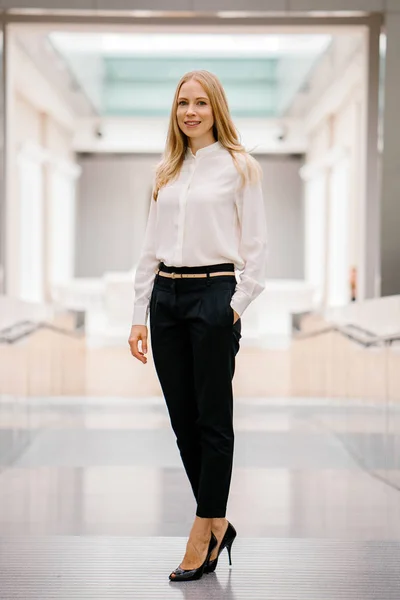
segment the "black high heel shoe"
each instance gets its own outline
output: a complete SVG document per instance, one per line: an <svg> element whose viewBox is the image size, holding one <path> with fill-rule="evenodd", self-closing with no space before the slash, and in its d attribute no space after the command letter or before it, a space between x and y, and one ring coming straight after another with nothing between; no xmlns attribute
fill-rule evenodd
<svg viewBox="0 0 400 600"><path fill-rule="evenodd" d="M226 547L228 552L229 561L229 565L232 565L231 556L231 549L233 542L236 537L237 533L235 529L228 520L228 526L220 545L217 558L211 561L208 561L204 569L204 573L210 573L216 570L219 556L224 548Z"/></svg>
<svg viewBox="0 0 400 600"><path fill-rule="evenodd" d="M217 545L217 540L214 534L211 531L211 536L209 545L206 557L203 563L198 568L189 570L182 569L181 567L176 568L170 575L169 578L172 581L188 581L197 580L201 578L204 572L205 567L208 562L213 550ZM173 573L175 576L171 577Z"/></svg>

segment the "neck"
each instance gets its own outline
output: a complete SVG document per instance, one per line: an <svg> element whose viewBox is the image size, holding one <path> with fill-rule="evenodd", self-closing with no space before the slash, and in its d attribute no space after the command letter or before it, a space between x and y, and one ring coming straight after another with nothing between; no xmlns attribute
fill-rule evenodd
<svg viewBox="0 0 400 600"><path fill-rule="evenodd" d="M189 140L189 147L193 154L196 154L197 151L216 142L216 141L213 135L211 135L206 138L190 139Z"/></svg>

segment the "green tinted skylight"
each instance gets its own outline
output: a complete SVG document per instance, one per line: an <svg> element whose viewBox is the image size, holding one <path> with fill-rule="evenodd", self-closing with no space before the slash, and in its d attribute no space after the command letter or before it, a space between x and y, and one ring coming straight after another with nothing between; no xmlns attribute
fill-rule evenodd
<svg viewBox="0 0 400 600"><path fill-rule="evenodd" d="M99 114L117 116L168 116L177 82L184 73L196 69L206 69L212 71L221 79L226 91L233 116L254 117L269 117L282 115L307 77L314 64L330 44L331 38L325 35L217 34L190 34L186 33L110 34L53 32L50 36L50 40L64 60Z"/></svg>

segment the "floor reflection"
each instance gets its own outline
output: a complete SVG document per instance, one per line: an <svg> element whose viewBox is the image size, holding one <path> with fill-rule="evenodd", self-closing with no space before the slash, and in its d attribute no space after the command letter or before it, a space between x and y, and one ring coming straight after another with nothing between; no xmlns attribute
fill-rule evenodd
<svg viewBox="0 0 400 600"><path fill-rule="evenodd" d="M0 463L0 534L163 536L187 536L195 511L195 504L182 467L162 398L19 398L17 408L12 398L2 397L0 405L0 447L15 450L1 455ZM235 462L227 515L243 537L337 538L353 540L400 540L400 507L398 490L383 481L390 471L391 480L399 479L400 470L394 459L389 460L384 445L380 444L381 422L379 407L374 409L376 432L371 412L359 405L304 399L287 399L237 398L235 402ZM364 468L353 453L358 447L368 459L368 469ZM363 435L363 420L367 424Z"/></svg>

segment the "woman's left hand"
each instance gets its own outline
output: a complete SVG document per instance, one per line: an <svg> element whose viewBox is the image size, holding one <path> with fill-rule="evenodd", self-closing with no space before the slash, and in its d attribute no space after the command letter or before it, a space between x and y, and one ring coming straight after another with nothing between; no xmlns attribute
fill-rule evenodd
<svg viewBox="0 0 400 600"><path fill-rule="evenodd" d="M237 312L233 309L234 317L233 324L237 323L236 322L240 317Z"/></svg>

